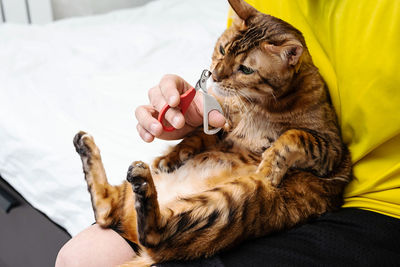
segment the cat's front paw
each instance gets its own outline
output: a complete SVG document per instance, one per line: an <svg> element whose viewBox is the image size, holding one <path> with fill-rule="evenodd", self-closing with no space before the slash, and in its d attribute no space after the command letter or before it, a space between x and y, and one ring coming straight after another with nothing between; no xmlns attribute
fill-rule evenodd
<svg viewBox="0 0 400 267"><path fill-rule="evenodd" d="M279 185L281 182L284 175L284 173L279 167L271 165L272 164L260 164L256 172L257 174L270 181L273 186L279 186Z"/></svg>
<svg viewBox="0 0 400 267"><path fill-rule="evenodd" d="M144 196L148 196L154 192L154 186L149 166L147 164L140 161L134 161L130 166L127 173L127 180L132 186L133 191L137 194L140 195Z"/></svg>
<svg viewBox="0 0 400 267"><path fill-rule="evenodd" d="M193 154L193 152L189 149L182 149L178 151L173 151L168 154L167 155L156 158L153 163L153 169L157 169L161 171L161 172L165 172L169 173L172 172L177 169L184 164L184 162L188 160Z"/></svg>
<svg viewBox="0 0 400 267"><path fill-rule="evenodd" d="M86 157L84 158L95 156L99 154L99 151L96 145L92 136L87 133L83 131L80 131L80 132L76 134L73 140L73 143L77 152L81 157Z"/></svg>
<svg viewBox="0 0 400 267"><path fill-rule="evenodd" d="M156 158L153 163L153 169L158 169L159 171L168 173L172 172L181 166L181 162L180 162L179 158L169 155L165 156L161 156Z"/></svg>

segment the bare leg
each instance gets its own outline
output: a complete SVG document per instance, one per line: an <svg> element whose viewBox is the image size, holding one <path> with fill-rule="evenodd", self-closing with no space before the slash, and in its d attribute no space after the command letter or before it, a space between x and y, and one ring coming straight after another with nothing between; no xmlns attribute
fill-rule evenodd
<svg viewBox="0 0 400 267"><path fill-rule="evenodd" d="M107 267L119 265L132 259L136 255L132 248L128 244L118 233L110 229L105 229L96 224L89 227L67 242L61 249L58 254L55 265L57 267L96 267Z"/></svg>

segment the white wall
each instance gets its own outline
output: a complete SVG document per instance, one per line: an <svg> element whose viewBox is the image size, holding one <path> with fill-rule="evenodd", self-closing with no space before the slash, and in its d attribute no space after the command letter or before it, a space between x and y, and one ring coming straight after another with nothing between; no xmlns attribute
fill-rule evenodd
<svg viewBox="0 0 400 267"><path fill-rule="evenodd" d="M53 11L53 15L54 19L60 19L75 16L83 16L95 14L103 13L118 9L127 8L135 6L142 5L153 0L52 0Z"/></svg>

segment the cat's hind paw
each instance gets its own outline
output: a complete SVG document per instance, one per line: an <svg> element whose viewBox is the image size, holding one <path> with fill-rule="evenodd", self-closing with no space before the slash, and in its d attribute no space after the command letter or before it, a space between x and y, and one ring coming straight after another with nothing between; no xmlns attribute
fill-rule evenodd
<svg viewBox="0 0 400 267"><path fill-rule="evenodd" d="M73 140L73 143L75 147L77 153L82 157L88 157L93 156L100 153L94 141L93 137L89 134L83 131L79 131L75 136Z"/></svg>
<svg viewBox="0 0 400 267"><path fill-rule="evenodd" d="M145 163L140 161L134 161L130 166L128 170L127 176L127 180L132 186L133 191L137 194L139 195L148 196L152 194L155 190L150 170L149 166Z"/></svg>

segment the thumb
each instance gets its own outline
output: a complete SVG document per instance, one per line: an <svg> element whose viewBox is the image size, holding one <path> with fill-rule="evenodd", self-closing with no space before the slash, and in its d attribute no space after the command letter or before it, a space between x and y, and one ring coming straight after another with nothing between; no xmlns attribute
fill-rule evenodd
<svg viewBox="0 0 400 267"><path fill-rule="evenodd" d="M213 110L208 114L209 118L209 124L214 127L219 128L224 126L226 122L226 120L224 116L218 111L217 110Z"/></svg>
<svg viewBox="0 0 400 267"><path fill-rule="evenodd" d="M219 127L223 127L226 122L226 120L224 116L217 110L213 110L209 112L208 115L209 124L214 127L219 128ZM202 93L198 93L195 97L194 102L197 108L198 112L201 116L201 117L205 116L203 108L204 107L203 102L204 97L203 99Z"/></svg>

